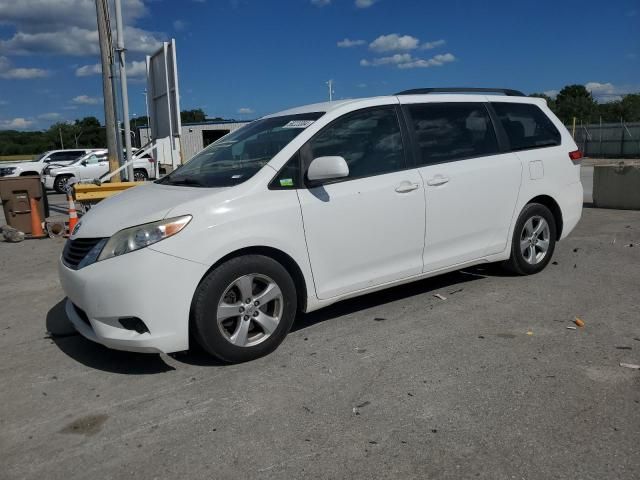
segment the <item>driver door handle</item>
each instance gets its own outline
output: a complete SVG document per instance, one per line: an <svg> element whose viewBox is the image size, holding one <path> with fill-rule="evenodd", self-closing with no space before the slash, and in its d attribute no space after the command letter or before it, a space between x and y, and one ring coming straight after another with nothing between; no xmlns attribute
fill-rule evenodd
<svg viewBox="0 0 640 480"><path fill-rule="evenodd" d="M449 182L449 178L445 176L440 175L436 175L436 176L427 180L427 184L430 186L437 186L445 184Z"/></svg>
<svg viewBox="0 0 640 480"><path fill-rule="evenodd" d="M395 188L396 193L406 193L410 192L419 188L419 184L417 183L404 182Z"/></svg>

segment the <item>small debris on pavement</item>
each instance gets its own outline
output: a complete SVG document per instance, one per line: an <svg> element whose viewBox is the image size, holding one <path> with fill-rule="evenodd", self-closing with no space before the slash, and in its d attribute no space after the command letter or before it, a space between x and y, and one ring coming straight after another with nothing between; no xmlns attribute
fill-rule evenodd
<svg viewBox="0 0 640 480"><path fill-rule="evenodd" d="M575 330L578 328L574 326L567 326L566 329Z"/></svg>
<svg viewBox="0 0 640 480"><path fill-rule="evenodd" d="M17 243L22 242L25 238L25 233L22 232L10 226L6 225L0 227L0 233L3 237L6 242Z"/></svg>
<svg viewBox="0 0 640 480"><path fill-rule="evenodd" d="M625 245L625 247L632 247L635 245L632 243Z"/></svg>
<svg viewBox="0 0 640 480"><path fill-rule="evenodd" d="M574 248L573 251L575 253L577 253L579 250L579 248Z"/></svg>
<svg viewBox="0 0 640 480"><path fill-rule="evenodd" d="M387 320L385 319L387 318L377 317L373 319L375 320L373 321L379 322Z"/></svg>
<svg viewBox="0 0 640 480"><path fill-rule="evenodd" d="M552 264L553 265L558 265L558 262L557 261L553 261Z"/></svg>
<svg viewBox="0 0 640 480"><path fill-rule="evenodd" d="M449 292L450 295L452 295L460 292L464 290L463 288L459 288L459 289Z"/></svg>
<svg viewBox="0 0 640 480"><path fill-rule="evenodd" d="M575 324L579 327L583 328L585 326L585 322L581 319L578 317L576 317L574 321Z"/></svg>
<svg viewBox="0 0 640 480"><path fill-rule="evenodd" d="M529 336L533 336L533 331L529 330L527 332L528 337Z"/></svg>
<svg viewBox="0 0 640 480"><path fill-rule="evenodd" d="M360 409L365 407L371 403L368 401L366 401L352 408L352 412L356 415L360 415Z"/></svg>
<svg viewBox="0 0 640 480"><path fill-rule="evenodd" d="M619 350L632 350L632 347L628 346L616 346L615 348Z"/></svg>
<svg viewBox="0 0 640 480"><path fill-rule="evenodd" d="M620 363L619 365L622 367L633 369L640 370L640 365L621 362Z"/></svg>
<svg viewBox="0 0 640 480"><path fill-rule="evenodd" d="M444 296L438 293L433 295L434 297L439 298L439 299L444 301L448 299Z"/></svg>

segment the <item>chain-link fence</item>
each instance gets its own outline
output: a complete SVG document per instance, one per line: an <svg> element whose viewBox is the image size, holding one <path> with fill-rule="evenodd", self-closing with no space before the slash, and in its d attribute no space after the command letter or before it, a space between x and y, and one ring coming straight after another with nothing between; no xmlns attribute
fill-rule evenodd
<svg viewBox="0 0 640 480"><path fill-rule="evenodd" d="M578 146L585 156L595 158L640 158L640 122L629 123L622 122L618 123L606 123L600 124L578 125L575 128L574 139ZM573 127L569 124L567 127L571 133Z"/></svg>

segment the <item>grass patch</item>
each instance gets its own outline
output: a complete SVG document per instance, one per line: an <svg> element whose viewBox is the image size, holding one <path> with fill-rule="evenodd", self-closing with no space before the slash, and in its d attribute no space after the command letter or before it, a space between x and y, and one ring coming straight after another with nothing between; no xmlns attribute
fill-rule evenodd
<svg viewBox="0 0 640 480"><path fill-rule="evenodd" d="M28 161L33 159L35 155L6 155L4 156L0 156L0 162L7 161Z"/></svg>

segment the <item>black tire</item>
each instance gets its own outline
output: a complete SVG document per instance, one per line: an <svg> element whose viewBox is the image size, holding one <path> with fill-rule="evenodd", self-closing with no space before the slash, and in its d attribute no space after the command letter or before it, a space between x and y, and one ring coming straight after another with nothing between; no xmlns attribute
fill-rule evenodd
<svg viewBox="0 0 640 480"><path fill-rule="evenodd" d="M526 205L520 214L516 223L513 234L511 252L510 258L502 264L507 270L518 275L529 275L537 273L543 270L551 260L554 252L557 235L556 224L555 218L551 212L546 206L536 203L531 203ZM521 240L526 242L528 238L525 228L531 218L536 226L535 220L540 218L544 219L548 227L548 246L544 255L541 259L533 264L527 260L521 246ZM531 250L526 250L531 258L540 254L540 251L535 247L531 256ZM535 240L540 239L537 236Z"/></svg>
<svg viewBox="0 0 640 480"><path fill-rule="evenodd" d="M141 181L145 181L148 179L148 175L146 171L141 169L136 169L134 172L134 181L138 182Z"/></svg>
<svg viewBox="0 0 640 480"><path fill-rule="evenodd" d="M59 193L65 194L66 192L66 188L69 181L74 176L70 175L60 175L58 176L57 176L54 182L54 190Z"/></svg>
<svg viewBox="0 0 640 480"><path fill-rule="evenodd" d="M289 273L280 263L269 257L258 255L248 255L231 259L209 272L197 289L192 304L192 325L193 335L202 348L208 353L228 363L238 363L252 360L268 354L277 348L284 339L292 326L297 310L297 298L295 285ZM283 300L277 300L270 304L265 304L264 308L280 308L281 312L277 326L268 336L255 345L243 346L234 345L229 338L231 331L238 331L241 322L248 321L256 336L265 335L250 315L244 316L239 313L237 317L229 318L230 326L228 331L224 325L219 326L217 311L224 294L231 295L236 287L230 287L237 280L247 275L257 275L273 281L280 290ZM254 291L258 289L260 278L252 283ZM253 301L248 304L252 308ZM236 303L236 300L227 303Z"/></svg>

